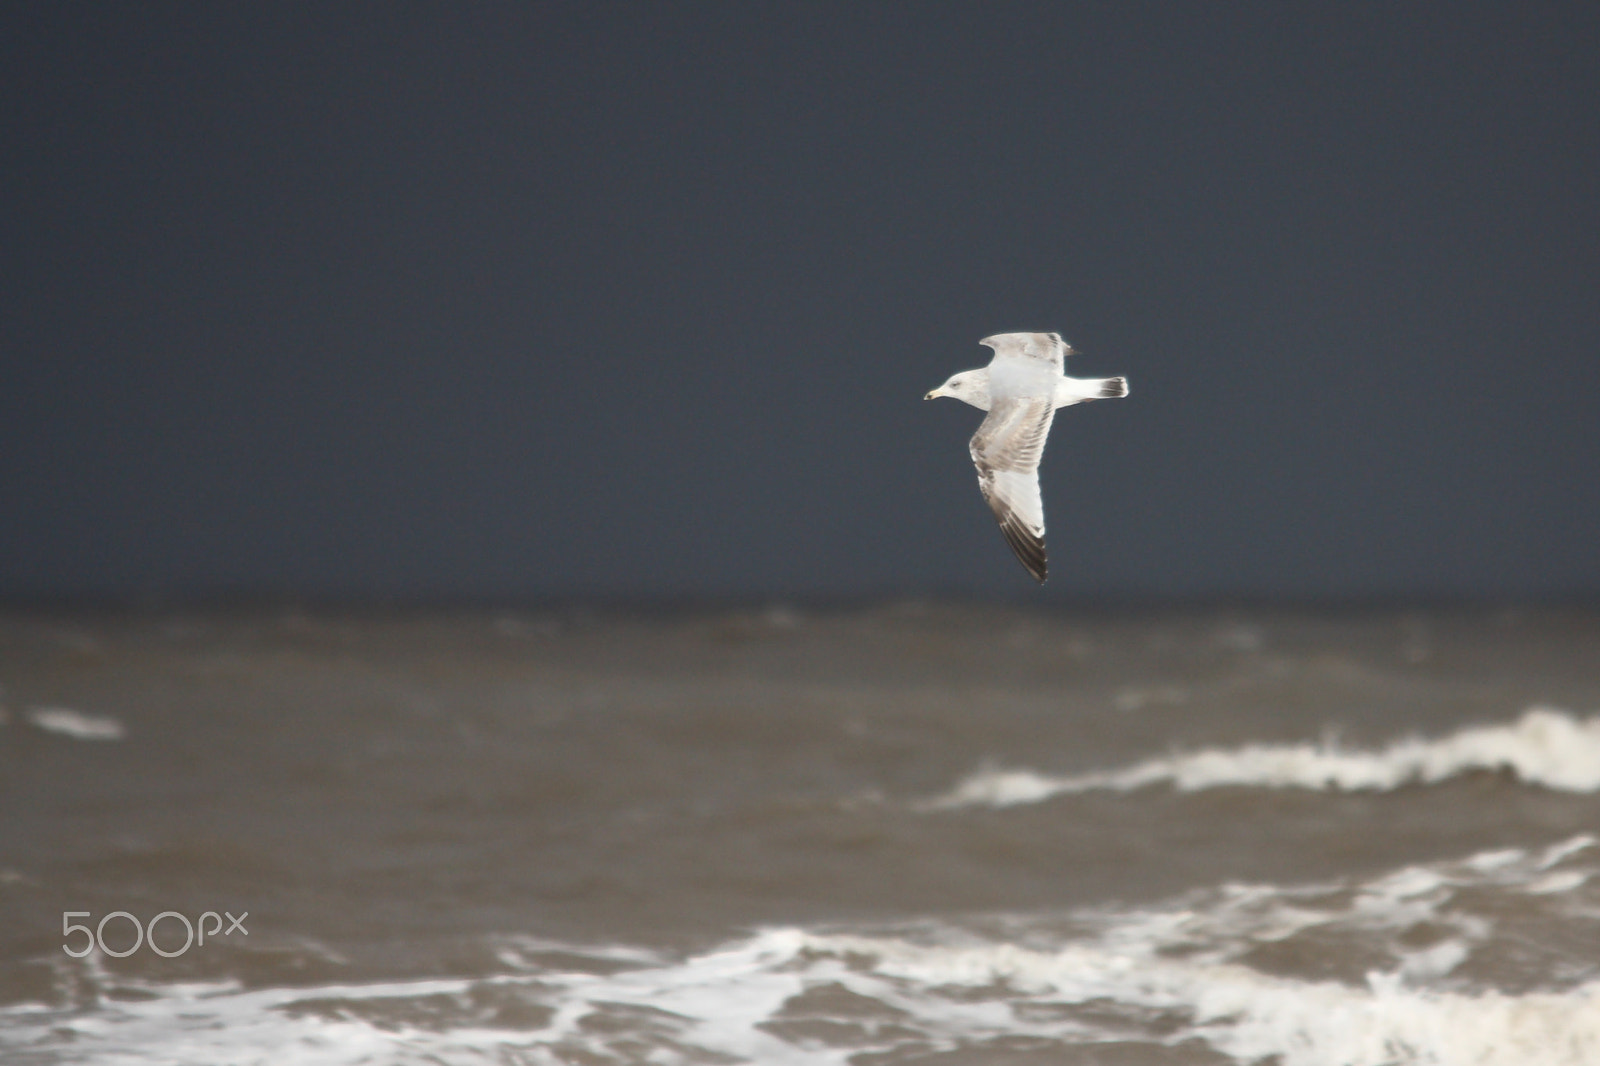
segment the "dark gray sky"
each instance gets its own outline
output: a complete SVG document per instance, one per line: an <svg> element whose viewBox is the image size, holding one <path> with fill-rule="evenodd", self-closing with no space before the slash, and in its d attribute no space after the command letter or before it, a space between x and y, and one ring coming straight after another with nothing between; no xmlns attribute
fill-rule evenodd
<svg viewBox="0 0 1600 1066"><path fill-rule="evenodd" d="M1173 595L1595 594L1600 574L1600 4L596 3L10 5L0 27L0 592L457 595L794 595L950 591L1002 596ZM987 361L979 337L1007 330L1058 330L1076 345L1079 376L1128 375L1134 395L1061 413L1043 466L1053 581L1036 593L983 507L965 448L979 413L920 396L952 372Z"/></svg>

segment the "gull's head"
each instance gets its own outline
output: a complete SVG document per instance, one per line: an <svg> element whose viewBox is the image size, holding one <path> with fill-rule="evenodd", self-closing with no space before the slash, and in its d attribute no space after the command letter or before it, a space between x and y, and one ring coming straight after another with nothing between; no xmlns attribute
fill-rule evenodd
<svg viewBox="0 0 1600 1066"><path fill-rule="evenodd" d="M980 397L980 382L976 379L985 372L981 370L968 370L953 375L943 384L927 393L924 398L928 400L943 397L949 397L973 402ZM983 400L987 400L987 388L981 390Z"/></svg>

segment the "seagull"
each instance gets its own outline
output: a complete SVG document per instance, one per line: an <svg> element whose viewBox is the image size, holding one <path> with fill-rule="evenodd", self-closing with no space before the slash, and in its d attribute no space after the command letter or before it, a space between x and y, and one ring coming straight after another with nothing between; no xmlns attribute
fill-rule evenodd
<svg viewBox="0 0 1600 1066"><path fill-rule="evenodd" d="M993 335L978 342L995 351L989 366L955 373L944 384L926 394L925 399L951 396L989 413L970 441L970 453L977 469L980 488L1010 547L1030 574L1042 585L1048 574L1043 506L1037 471L1056 409L1090 400L1128 396L1126 378L1080 379L1064 376L1064 358L1074 351L1057 333L1018 332Z"/></svg>

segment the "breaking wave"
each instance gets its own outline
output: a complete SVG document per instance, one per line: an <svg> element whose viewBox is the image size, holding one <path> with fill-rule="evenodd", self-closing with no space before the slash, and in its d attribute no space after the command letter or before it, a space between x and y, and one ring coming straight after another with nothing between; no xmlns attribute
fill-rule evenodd
<svg viewBox="0 0 1600 1066"><path fill-rule="evenodd" d="M1251 744L1231 749L1211 748L1154 758L1121 769L1060 776L989 767L971 774L947 793L919 804L923 809L936 810L978 806L1001 807L1039 802L1056 795L1106 789L1124 791L1163 784L1185 792L1226 786L1387 791L1411 783L1435 783L1472 770L1506 770L1525 783L1568 792L1600 791L1600 716L1580 719L1555 709L1534 706L1510 724L1471 727L1437 739L1404 738L1376 751L1344 749L1332 740L1291 744Z"/></svg>
<svg viewBox="0 0 1600 1066"><path fill-rule="evenodd" d="M1480 1066L1574 1066L1600 1061L1600 961L1583 949L1600 906L1600 845L1581 835L1545 848L1484 852L1459 861L1408 866L1374 878L1307 886L1223 885L1156 906L835 929L773 928L685 959L628 948L586 949L508 937L500 946L503 975L364 985L252 989L227 984L121 985L87 960L75 977L94 992L75 1006L27 1005L0 1010L0 1049L10 1061L193 1064L287 1061L318 1066L355 1064L630 1063L950 1064L955 1062L1126 1061L1351 1066L1474 1062Z"/></svg>
<svg viewBox="0 0 1600 1066"><path fill-rule="evenodd" d="M39 730L79 740L102 741L122 740L126 735L126 729L120 721L110 716L88 714L64 707L33 707L27 712L26 719Z"/></svg>

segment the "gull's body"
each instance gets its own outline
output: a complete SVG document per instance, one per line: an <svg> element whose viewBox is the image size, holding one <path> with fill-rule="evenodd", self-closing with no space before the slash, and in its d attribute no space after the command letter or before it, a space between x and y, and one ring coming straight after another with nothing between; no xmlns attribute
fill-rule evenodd
<svg viewBox="0 0 1600 1066"><path fill-rule="evenodd" d="M1037 470L1056 409L1089 400L1126 396L1128 391L1125 378L1077 379L1064 376L1064 358L1073 351L1057 333L1011 333L994 335L979 342L996 353L987 367L957 373L924 398L954 397L989 413L970 442L970 452L978 473L980 488L1010 546L1031 575L1043 584L1047 576L1044 515Z"/></svg>

